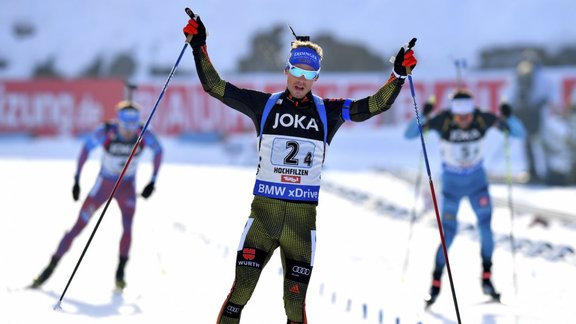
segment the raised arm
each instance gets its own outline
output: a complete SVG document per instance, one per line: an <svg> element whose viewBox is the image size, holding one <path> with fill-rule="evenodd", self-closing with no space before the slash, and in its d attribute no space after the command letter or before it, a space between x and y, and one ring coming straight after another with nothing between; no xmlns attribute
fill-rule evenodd
<svg viewBox="0 0 576 324"><path fill-rule="evenodd" d="M389 109L395 101L404 83L407 76L412 70L416 66L417 62L412 49L406 50L403 46L395 56L393 61L394 65L392 73L386 83L374 94L362 100L354 101L350 107L350 119L353 121L362 121L379 114Z"/></svg>
<svg viewBox="0 0 576 324"><path fill-rule="evenodd" d="M200 17L201 16L196 15L188 21L188 24L183 29L184 34L185 34L190 45L192 47L197 73L204 90L211 95L223 101L223 99L226 82L222 80L211 62L208 55L206 43L206 37L207 35L205 26Z"/></svg>

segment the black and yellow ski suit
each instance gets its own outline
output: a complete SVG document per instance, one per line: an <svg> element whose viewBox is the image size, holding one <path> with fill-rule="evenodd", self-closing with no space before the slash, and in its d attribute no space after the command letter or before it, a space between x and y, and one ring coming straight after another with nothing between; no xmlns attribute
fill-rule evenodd
<svg viewBox="0 0 576 324"><path fill-rule="evenodd" d="M260 152L258 169L250 215L243 231L237 253L235 279L232 288L221 309L217 322L221 324L239 323L242 310L252 295L262 271L276 248L280 247L284 278L284 302L288 323L306 323L305 298L314 263L316 220L316 211L320 181L320 174L327 147L340 126L347 120L358 122L366 120L389 109L401 90L404 80L392 76L375 94L359 100L341 99L322 99L309 93L302 99L292 98L288 90L278 94L272 105L268 103L272 94L240 88L221 79L209 59L206 46L193 47L193 53L199 78L205 91L210 95L252 119L257 131ZM269 114L264 114L267 103L269 107Z"/></svg>

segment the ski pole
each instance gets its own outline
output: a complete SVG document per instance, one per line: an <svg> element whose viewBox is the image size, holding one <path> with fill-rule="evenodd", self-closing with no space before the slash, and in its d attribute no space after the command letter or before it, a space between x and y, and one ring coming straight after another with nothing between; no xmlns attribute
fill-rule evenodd
<svg viewBox="0 0 576 324"><path fill-rule="evenodd" d="M462 71L466 66L466 60L463 58L459 59L456 59L454 60L454 64L456 69L457 77L457 87L458 89L462 89L464 88L464 84L463 80Z"/></svg>
<svg viewBox="0 0 576 324"><path fill-rule="evenodd" d="M508 206L510 213L510 240L512 257L512 261L513 283L515 295L517 296L518 292L517 276L516 267L516 247L514 233L514 213L512 191L512 180L511 169L510 152L510 148L509 131L505 131L505 149L506 171L506 179L508 191Z"/></svg>
<svg viewBox="0 0 576 324"><path fill-rule="evenodd" d="M411 210L410 217L409 231L407 243L407 248L403 265L402 272L402 280L403 282L408 268L410 256L410 245L412 240L413 232L413 228L420 214L416 212L416 207L420 194L422 178L422 167L424 162L422 154L419 154L419 160L415 186L414 191L414 198L413 205ZM425 108L428 104L432 105L432 109L434 109L435 98L436 97L432 96L426 101ZM426 131L424 131L424 138L426 138ZM423 109L426 110L426 108Z"/></svg>
<svg viewBox="0 0 576 324"><path fill-rule="evenodd" d="M114 186L91 234L82 252L64 289L57 303L54 307L54 310L61 309L61 303L76 273L99 226L116 192L121 181L137 150L141 143L144 134L147 129L156 110L160 102L163 97L169 83L176 70L183 55L188 45L189 40L188 37L173 67L172 68L156 102L147 119L143 127L119 176L118 177Z"/></svg>
<svg viewBox="0 0 576 324"><path fill-rule="evenodd" d="M423 157L424 156L420 155L419 159L417 176L414 191L414 198L413 205L411 210L410 217L409 232L407 242L407 248L403 264L402 273L402 280L403 282L407 271L409 262L410 254L410 244L412 240L414 223L415 223L418 217L418 213L416 211L416 204L417 204L421 187L422 171Z"/></svg>
<svg viewBox="0 0 576 324"><path fill-rule="evenodd" d="M137 85L129 82L128 80L125 80L125 97L127 101L132 101L134 92L137 88Z"/></svg>
<svg viewBox="0 0 576 324"><path fill-rule="evenodd" d="M442 248L446 263L447 273L448 273L451 290L456 313L459 324L461 324L461 320L460 315L451 269L448 256L447 249L440 217L432 178L423 133L422 126L419 115L417 102L416 101L415 92L411 72L409 67L407 67L407 75L409 82L415 112L419 130L423 153L424 158L433 202ZM408 45L408 49L411 49L415 44L417 38L413 38Z"/></svg>

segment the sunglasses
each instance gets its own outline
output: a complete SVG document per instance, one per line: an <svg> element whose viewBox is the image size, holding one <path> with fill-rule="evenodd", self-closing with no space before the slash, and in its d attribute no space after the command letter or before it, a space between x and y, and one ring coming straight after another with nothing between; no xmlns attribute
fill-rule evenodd
<svg viewBox="0 0 576 324"><path fill-rule="evenodd" d="M295 76L293 77L299 78L303 75L306 80L313 80L317 78L319 74L320 70L305 70L293 65L288 62L287 64L287 68L291 75Z"/></svg>
<svg viewBox="0 0 576 324"><path fill-rule="evenodd" d="M140 126L139 122L130 122L120 121L119 123L123 128L127 130L132 131L138 130Z"/></svg>
<svg viewBox="0 0 576 324"><path fill-rule="evenodd" d="M135 130L139 128L140 126L139 118L140 116L138 111L131 109L123 109L118 112L118 116L119 124L124 128L128 130Z"/></svg>

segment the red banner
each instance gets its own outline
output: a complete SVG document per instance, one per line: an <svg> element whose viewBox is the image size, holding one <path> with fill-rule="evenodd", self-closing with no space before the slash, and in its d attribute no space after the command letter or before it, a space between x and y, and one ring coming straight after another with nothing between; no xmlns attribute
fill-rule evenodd
<svg viewBox="0 0 576 324"><path fill-rule="evenodd" d="M33 81L0 81L0 133L20 133L35 136L48 136L61 135L68 136L86 132L92 130L103 121L114 116L113 106L123 97L123 82L119 80L78 80L68 81L46 80L35 80Z"/></svg>
<svg viewBox="0 0 576 324"><path fill-rule="evenodd" d="M105 80L93 79L64 81L54 80L0 81L0 134L27 134L35 136L76 135L91 131L105 120L115 117L114 106L124 97L124 82L120 80ZM208 133L227 134L255 129L250 119L206 94L199 83L195 80L187 83L172 81L157 108L150 127L161 135L171 136L195 133ZM314 86L314 93L326 98L363 98L376 92L386 80L379 74L325 75ZM465 86L473 92L475 102L481 109L496 111L501 97L512 82L512 76L505 73L493 73L489 75L479 74L466 79ZM362 123L362 127L377 127L405 122L414 117L414 103L407 83L391 110ZM448 105L448 95L457 85L455 80L415 78L414 86L419 107L431 95L437 96L437 110ZM575 100L576 79L572 70L552 72L553 90L551 108L561 113L571 98ZM259 89L266 92L282 91L285 87L284 80L274 75L260 75L256 77L237 77L232 83L242 88ZM142 118L146 119L157 100L163 85L158 83L140 83L132 97L144 107ZM357 123L346 123L344 127L356 127Z"/></svg>

